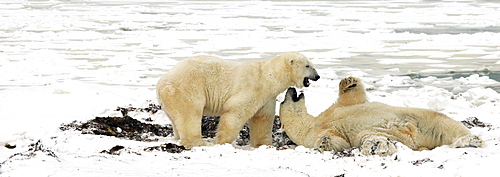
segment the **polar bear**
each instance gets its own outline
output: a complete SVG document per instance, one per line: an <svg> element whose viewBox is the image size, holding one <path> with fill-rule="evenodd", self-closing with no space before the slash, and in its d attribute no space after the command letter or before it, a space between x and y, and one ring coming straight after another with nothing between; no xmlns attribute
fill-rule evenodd
<svg viewBox="0 0 500 177"><path fill-rule="evenodd" d="M482 141L478 136L472 135L464 125L440 113L434 111L423 109L390 106L382 103L367 101L363 86L359 79L350 77L342 80L339 86L339 100L326 111L315 117L308 114L305 105L304 93L298 96L295 88L289 88L280 107L280 119L287 134L294 142L305 147L328 151L330 150L339 151L346 148L359 147L363 155L379 155L384 156L393 154L398 151L392 141L398 141L414 150L423 150L432 149L438 146L447 145L454 147L482 147Z"/></svg>
<svg viewBox="0 0 500 177"><path fill-rule="evenodd" d="M302 87L308 87L310 84L309 80L317 81L320 77L310 61L302 54L295 52L289 52L268 60L257 62L238 62L226 61L216 57L208 56L197 56L186 59L174 66L171 70L161 77L156 86L158 98L163 110L172 122L175 138L180 140L180 144L188 148L209 144L201 139L201 125L202 115L221 116L215 140L217 144L232 143L237 137L239 132L247 121L249 121L251 141L251 146L256 147L263 145L268 145L272 143L271 131L275 114L276 96L291 86Z"/></svg>

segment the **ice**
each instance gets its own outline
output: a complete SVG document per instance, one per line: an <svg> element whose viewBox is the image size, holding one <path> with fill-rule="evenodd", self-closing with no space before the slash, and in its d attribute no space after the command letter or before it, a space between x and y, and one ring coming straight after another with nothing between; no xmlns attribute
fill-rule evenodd
<svg viewBox="0 0 500 177"><path fill-rule="evenodd" d="M500 98L500 39L500 3L493 1L280 1L226 1L94 0L76 1L54 0L44 1L6 0L0 3L0 176L237 176L381 176L494 176L499 154ZM200 147L177 154L156 151L146 152L144 148L178 141L168 137L156 142L141 142L97 135L84 135L77 131L60 131L59 126L64 123L89 120L99 116L118 116L117 106L143 107L156 101L155 85L159 77L184 58L196 55L209 55L240 62L261 61L289 51L301 52L310 58L322 78L304 90L309 113L317 115L330 106L338 96L338 83L343 77L352 76L361 78L366 86L369 99L396 106L417 107L439 111L458 121L474 117L493 126L486 128L475 127L470 130L485 141L485 147L456 149L440 147L430 151L412 151L399 143L397 156L387 157L366 157L352 152L353 156L336 158L329 152L321 153L301 146L284 150L266 146L255 148L231 144ZM130 115L139 118L150 116L154 123L167 124L170 120L162 113L153 114L138 113ZM117 145L125 146L120 155L99 153ZM37 151L29 151L31 145L39 142L44 147ZM277 104L283 100L283 95L278 95Z"/></svg>

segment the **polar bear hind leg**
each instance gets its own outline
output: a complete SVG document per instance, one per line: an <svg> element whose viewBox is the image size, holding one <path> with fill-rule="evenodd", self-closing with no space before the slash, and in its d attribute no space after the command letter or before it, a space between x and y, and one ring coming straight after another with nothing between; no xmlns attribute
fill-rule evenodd
<svg viewBox="0 0 500 177"><path fill-rule="evenodd" d="M179 140L180 138L178 131L176 127L175 121L174 121L171 119L170 119L173 130L174 138L174 140ZM168 118L171 118L172 117L168 112L164 111Z"/></svg>
<svg viewBox="0 0 500 177"><path fill-rule="evenodd" d="M450 146L450 147L457 148L468 148L466 147L478 148L482 146L482 139L475 135L465 135L454 140L454 141Z"/></svg>
<svg viewBox="0 0 500 177"><path fill-rule="evenodd" d="M475 135L472 135L470 131L461 123L454 120L440 113L435 113L431 112L425 113L423 111L419 111L423 113L422 116L427 118L420 118L420 126L419 128L421 132L427 132L425 133L420 133L418 140L419 144L430 149L440 146L444 145L448 145L453 148L474 147L482 147L482 142L481 138Z"/></svg>
<svg viewBox="0 0 500 177"><path fill-rule="evenodd" d="M203 140L202 139L201 129L202 117L202 106L197 105L195 102L191 102L188 98L183 97L179 97L174 101L166 101L162 103L163 109L167 115L170 119L173 126L174 132L174 139L181 139L180 144L187 148L191 148L197 146L205 146L209 143ZM186 109L190 111L181 111Z"/></svg>

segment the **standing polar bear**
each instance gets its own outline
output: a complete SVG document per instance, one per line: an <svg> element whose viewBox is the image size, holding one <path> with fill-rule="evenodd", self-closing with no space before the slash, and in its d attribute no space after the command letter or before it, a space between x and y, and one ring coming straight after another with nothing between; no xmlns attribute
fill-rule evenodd
<svg viewBox="0 0 500 177"><path fill-rule="evenodd" d="M362 83L357 78L351 77L342 80L339 86L339 100L316 118L308 114L305 105L304 93L298 96L294 88L289 88L280 108L280 119L287 134L295 143L310 148L316 148L321 151L326 150L340 151L347 148L360 147L362 155L391 155L398 151L392 141L398 141L414 150L421 150L432 149L438 146L447 145L454 147L481 147L482 141L478 136L472 135L464 125L438 112L424 109L400 107L395 107L380 103L367 101L365 92Z"/></svg>
<svg viewBox="0 0 500 177"><path fill-rule="evenodd" d="M232 143L237 137L239 132L247 121L249 121L251 141L252 146L268 145L272 143L271 131L275 114L276 96L290 86L303 87L309 86L309 80L317 81L320 77L309 60L304 55L294 52L290 52L278 56L271 59L259 62L238 62L226 61L216 57L206 56L198 56L189 58L182 61L161 77L157 84L157 90L158 98L163 110L172 122L175 138L180 140L180 144L188 148L207 145L201 138L201 120L203 115L220 116L216 138L217 144Z"/></svg>

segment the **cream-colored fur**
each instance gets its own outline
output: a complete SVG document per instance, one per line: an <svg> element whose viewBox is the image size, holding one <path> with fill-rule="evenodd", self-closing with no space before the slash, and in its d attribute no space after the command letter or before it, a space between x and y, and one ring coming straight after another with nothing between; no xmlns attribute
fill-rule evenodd
<svg viewBox="0 0 500 177"><path fill-rule="evenodd" d="M320 150L329 150L340 151L347 148L360 147L362 154L391 155L398 151L392 141L399 141L414 150L432 149L438 146L447 145L454 147L480 147L482 143L481 139L473 134L462 124L440 113L434 111L423 109L390 106L382 103L367 101L363 85L357 78L350 77L342 80L339 86L340 91L338 101L317 117L310 116L306 111L304 95L297 96L297 92L292 88L288 89L285 99L280 108L280 117L285 131L294 142L309 148L316 148Z"/></svg>
<svg viewBox="0 0 500 177"><path fill-rule="evenodd" d="M175 66L160 79L157 85L157 94L162 108L170 119L173 125L175 138L180 139L180 144L189 148L208 144L201 139L201 123L202 115L221 115L215 142L219 144L230 143L237 138L239 130L249 121L251 141L251 145L255 147L266 144L272 144L271 132L275 111L276 96L290 86L303 87L309 85L308 79L317 80L319 76L311 63L304 55L294 52L289 52L262 62L232 62L209 56L198 56L189 58L182 61Z"/></svg>

